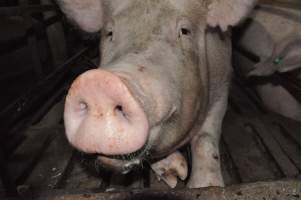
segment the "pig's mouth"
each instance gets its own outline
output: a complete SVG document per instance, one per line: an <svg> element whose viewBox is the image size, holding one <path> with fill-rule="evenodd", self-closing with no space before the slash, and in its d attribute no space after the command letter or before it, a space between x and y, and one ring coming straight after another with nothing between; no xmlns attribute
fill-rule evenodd
<svg viewBox="0 0 301 200"><path fill-rule="evenodd" d="M99 154L97 156L97 160L99 165L104 168L109 169L120 172L123 174L126 174L133 170L133 169L138 168L143 165L143 161L147 161L149 153L149 145L146 143L142 148L135 152L129 154L123 155L118 155L110 156Z"/></svg>

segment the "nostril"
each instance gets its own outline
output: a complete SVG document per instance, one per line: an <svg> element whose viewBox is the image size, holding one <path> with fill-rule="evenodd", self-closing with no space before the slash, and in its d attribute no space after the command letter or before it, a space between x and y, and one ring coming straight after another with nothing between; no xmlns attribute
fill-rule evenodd
<svg viewBox="0 0 301 200"><path fill-rule="evenodd" d="M86 102L82 101L80 101L78 105L78 110L81 115L85 115L88 111L88 104Z"/></svg>
<svg viewBox="0 0 301 200"><path fill-rule="evenodd" d="M115 109L116 110L122 112L123 112L123 107L121 105L117 105Z"/></svg>
<svg viewBox="0 0 301 200"><path fill-rule="evenodd" d="M80 110L87 110L88 109L88 105L84 102L80 102L79 106Z"/></svg>
<svg viewBox="0 0 301 200"><path fill-rule="evenodd" d="M127 116L123 108L123 106L119 105L118 104L115 108L115 112L119 113L117 114L122 114L123 117L127 119Z"/></svg>

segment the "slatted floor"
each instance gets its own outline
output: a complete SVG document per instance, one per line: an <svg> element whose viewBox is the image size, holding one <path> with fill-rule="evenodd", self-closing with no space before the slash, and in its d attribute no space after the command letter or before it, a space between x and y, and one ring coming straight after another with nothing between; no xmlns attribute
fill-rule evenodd
<svg viewBox="0 0 301 200"><path fill-rule="evenodd" d="M255 94L249 89L241 85L238 81L234 81L231 91L228 111L223 124L223 136L221 141L222 163L223 174L227 185L232 185L241 183L292 178L301 178L300 174L301 168L301 123L296 122L272 113L267 112L261 107ZM35 126L28 129L25 134L26 138L18 147L9 158L8 164L10 171L11 178L19 185L18 189L20 193L30 191L38 192L42 190L60 189L73 190L94 189L108 191L115 189L144 188L163 189L168 187L164 183L157 180L154 174L150 171L147 165L142 170L124 176L96 170L94 162L88 159L84 159L82 155L71 148L65 139L63 126L60 122L55 125L47 128ZM178 188L184 187L184 183L180 182Z"/></svg>

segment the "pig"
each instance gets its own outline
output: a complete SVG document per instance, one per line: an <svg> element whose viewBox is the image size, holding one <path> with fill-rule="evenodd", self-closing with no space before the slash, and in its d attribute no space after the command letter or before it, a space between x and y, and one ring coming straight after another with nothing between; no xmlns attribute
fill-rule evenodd
<svg viewBox="0 0 301 200"><path fill-rule="evenodd" d="M176 150L190 142L192 151L192 172L187 184L188 188L196 188L212 186L224 186L220 165L219 142L221 131L221 124L227 105L228 88L230 83L231 71L231 45L229 28L241 22L250 12L255 4L255 0L115 0L57 0L58 4L69 18L85 31L90 32L100 31L101 37L99 68L85 72L74 81L66 98L64 114L64 120L67 138L74 147L83 152L97 155L100 163L107 167L125 173L140 165L144 161L157 160L150 165L161 176L165 176L164 180L168 180L170 186L174 187L177 176L183 179L187 178L186 164L179 167L183 160ZM175 173L162 172L164 169ZM174 167L169 167L170 162Z"/></svg>
<svg viewBox="0 0 301 200"><path fill-rule="evenodd" d="M257 77L270 77L276 74L280 75L289 72L294 72L297 79L301 78L300 70L297 69L301 67L301 13L297 10L287 8L283 8L267 5L262 5L251 14L248 25L239 29L238 34L239 35L238 40L234 42L238 47L243 49L259 58L258 61L250 61L243 56L236 53L234 55L235 65L243 76L250 78ZM264 106L269 110L294 120L301 121L301 103L284 87L280 83L276 84L273 82L269 81L261 83L255 85L254 88L261 99Z"/></svg>

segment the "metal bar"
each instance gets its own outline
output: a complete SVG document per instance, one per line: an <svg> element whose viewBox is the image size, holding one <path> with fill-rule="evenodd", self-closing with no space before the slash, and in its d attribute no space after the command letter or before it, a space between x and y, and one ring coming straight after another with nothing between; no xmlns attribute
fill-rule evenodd
<svg viewBox="0 0 301 200"><path fill-rule="evenodd" d="M32 60L33 64L33 69L35 73L36 77L37 80L41 79L43 75L43 69L41 61L40 56L38 49L38 42L36 37L34 36L36 35L30 35L27 39L28 47L31 53Z"/></svg>
<svg viewBox="0 0 301 200"><path fill-rule="evenodd" d="M115 200L146 200L150 199L181 200L213 200L228 199L251 200L259 199L272 200L278 199L285 200L299 199L301 195L301 181L294 181L263 182L239 185L223 188L217 187L213 187L197 189L168 190L137 190L106 193L101 192L97 193L89 191L75 191L53 190L44 193L39 191L39 194L30 198L37 200L71 200L108 200L106 199ZM12 197L11 200L15 200Z"/></svg>
<svg viewBox="0 0 301 200"><path fill-rule="evenodd" d="M48 76L45 80L37 84L37 87L28 92L25 97L21 97L18 101L13 103L9 108L0 114L0 118L5 119L3 124L0 128L2 133L0 136L0 144L3 155L7 154L13 150L9 146L9 141L14 141L14 133L20 134L24 128L40 119L57 101L57 99L61 98L64 93L66 89L66 84L70 82L76 76L78 72L74 72L74 68L67 67L65 66L74 62L87 53L90 48L87 47L80 51L75 55L68 60L62 65L53 73ZM0 156L0 177L2 178L7 190L9 194L14 194L16 188L10 174L7 173L6 164L5 159ZM82 66L78 71L82 72L84 70ZM55 94L52 98L48 98L54 94ZM29 119L22 120L27 117ZM7 137L11 138L7 141Z"/></svg>
<svg viewBox="0 0 301 200"><path fill-rule="evenodd" d="M38 49L38 45L37 38L35 34L31 35L30 34L27 38L27 43L29 50L30 50L33 64L33 69L35 73L37 79L38 81L41 77L42 79L43 72L41 60L40 55ZM25 12L22 13L23 18L24 17L26 25L27 24L32 24L34 25L32 29L37 30L37 26L35 26L32 18L30 15L30 13L26 12L26 6L27 8L28 4L28 0L19 0L20 8L22 8ZM33 32L36 33L36 31Z"/></svg>
<svg viewBox="0 0 301 200"><path fill-rule="evenodd" d="M61 88L69 81L69 82L76 76L83 71L88 68L80 67L78 68L79 72L74 72L74 68L67 67L69 64L74 62L87 52L90 48L85 48L65 62L64 64L57 68L57 70L51 74L42 81L38 83L36 87L26 93L26 94L19 98L19 100L8 106L6 110L2 111L0 114L0 118L3 122L0 128L2 132L0 137L0 141L4 141L4 138L13 133L17 130L11 130L12 128L20 125L20 121L25 124L20 127L24 127L27 124L32 121L33 116L38 116L33 114L38 110L49 100L49 97ZM51 105L49 103L41 113L46 112ZM20 120L28 117L28 120ZM93 66L89 66L90 70ZM69 74L73 72L75 74ZM53 101L55 104L55 100L53 100ZM33 118L37 119L36 117Z"/></svg>
<svg viewBox="0 0 301 200"><path fill-rule="evenodd" d="M27 30L26 31L26 35L25 35L22 37L16 38L13 40L11 40L3 42L0 43L0 55L2 55L10 53L26 45L27 44L26 41L27 38L32 36L35 32L33 27L31 27ZM37 26L40 28L41 27L47 28L46 27L50 26L55 23L61 20L61 16L55 16L45 19L41 24L40 22Z"/></svg>
<svg viewBox="0 0 301 200"><path fill-rule="evenodd" d="M14 182L11 179L8 173L7 172L8 170L6 166L6 157L3 152L2 148L0 148L0 177L5 188L6 192L8 195L12 195L16 194L16 186Z"/></svg>
<svg viewBox="0 0 301 200"><path fill-rule="evenodd" d="M19 15L23 15L24 13L28 13L30 14L35 13L39 13L49 11L57 11L59 10L57 6L51 5L26 5L28 6L23 6L5 7L0 7L0 16L8 16Z"/></svg>
<svg viewBox="0 0 301 200"><path fill-rule="evenodd" d="M283 0L260 0L259 3L259 4L266 5L270 5L279 7L288 8L292 9L301 10L301 2L298 0L289 0L291 1L285 0L287 1Z"/></svg>

